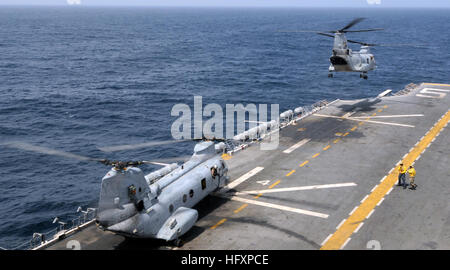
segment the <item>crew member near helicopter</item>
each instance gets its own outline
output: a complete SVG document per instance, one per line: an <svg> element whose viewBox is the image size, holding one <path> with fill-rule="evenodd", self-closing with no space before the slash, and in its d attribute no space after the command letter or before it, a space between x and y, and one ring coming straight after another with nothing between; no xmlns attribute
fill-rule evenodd
<svg viewBox="0 0 450 270"><path fill-rule="evenodd" d="M406 174L407 170L403 163L401 163L399 169L398 168L399 173L398 178L398 186L403 186L404 189L406 189Z"/></svg>
<svg viewBox="0 0 450 270"><path fill-rule="evenodd" d="M415 169L413 166L410 166L407 172L408 172L410 180L411 189L414 190L415 190L417 186L414 181L415 181L416 170Z"/></svg>
<svg viewBox="0 0 450 270"><path fill-rule="evenodd" d="M211 174L213 179L216 179L214 178L218 175L217 166L217 165L214 165L211 169Z"/></svg>

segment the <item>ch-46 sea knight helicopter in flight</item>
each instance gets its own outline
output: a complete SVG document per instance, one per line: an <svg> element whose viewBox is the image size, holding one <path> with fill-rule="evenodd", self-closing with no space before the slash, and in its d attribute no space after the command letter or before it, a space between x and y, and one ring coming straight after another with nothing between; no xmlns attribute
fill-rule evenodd
<svg viewBox="0 0 450 270"><path fill-rule="evenodd" d="M314 32L320 35L334 38L334 42L332 52L330 59L331 65L330 63L328 77L333 77L333 72L360 72L360 78L368 79L367 73L375 69L376 68L376 64L374 56L370 51L370 47L378 45L376 44L372 44L356 41L346 39L345 33L356 32L367 32L383 30L384 29L379 28L355 30L349 30L351 27L365 19L363 18L356 18L344 27L338 30L324 31L294 31L297 32ZM348 46L348 42L362 45L359 51L353 51Z"/></svg>
<svg viewBox="0 0 450 270"><path fill-rule="evenodd" d="M186 233L196 223L198 216L198 211L191 208L208 195L226 184L228 180L227 174L228 168L221 156L225 148L225 143L203 139L194 146L194 154L181 166L175 163L167 164L151 161L112 161L87 157L21 142L2 144L7 147L77 159L84 161L96 161L112 167L110 171L103 177L96 219L101 228L129 237L140 238L155 238L173 242L177 246L181 245L180 236ZM149 163L166 166L158 170L146 175L137 166ZM107 147L98 149L106 152L110 152L137 148L146 144L132 145ZM151 145L158 145L153 142Z"/></svg>

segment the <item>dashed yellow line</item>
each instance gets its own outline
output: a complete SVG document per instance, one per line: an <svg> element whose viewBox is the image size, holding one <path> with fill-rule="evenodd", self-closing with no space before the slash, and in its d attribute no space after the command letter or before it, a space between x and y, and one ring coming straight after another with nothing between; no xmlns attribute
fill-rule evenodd
<svg viewBox="0 0 450 270"><path fill-rule="evenodd" d="M255 199L257 199L263 195L262 193L257 194L259 195L254 196Z"/></svg>
<svg viewBox="0 0 450 270"><path fill-rule="evenodd" d="M355 131L357 128L357 126L353 126L355 127L351 128L351 131Z"/></svg>
<svg viewBox="0 0 450 270"><path fill-rule="evenodd" d="M343 137L347 136L348 134L349 136L349 132L347 132L343 134Z"/></svg>
<svg viewBox="0 0 450 270"><path fill-rule="evenodd" d="M277 185L282 181L280 180L277 181L267 188L270 189L271 189Z"/></svg>
<svg viewBox="0 0 450 270"><path fill-rule="evenodd" d="M305 128L298 128L297 130L301 132L301 131L305 131L307 129Z"/></svg>
<svg viewBox="0 0 450 270"><path fill-rule="evenodd" d="M383 109L379 109L378 112L382 112Z"/></svg>
<svg viewBox="0 0 450 270"><path fill-rule="evenodd" d="M333 141L335 144L339 142L340 141L339 137L338 139L336 139Z"/></svg>
<svg viewBox="0 0 450 270"><path fill-rule="evenodd" d="M388 107L389 106L385 105L383 107L384 109Z"/></svg>
<svg viewBox="0 0 450 270"><path fill-rule="evenodd" d="M325 151L327 150L332 146L328 145L322 149Z"/></svg>
<svg viewBox="0 0 450 270"><path fill-rule="evenodd" d="M425 83L425 85L429 85L440 86L445 86L449 87L450 85L448 84L444 84L430 83Z"/></svg>
<svg viewBox="0 0 450 270"><path fill-rule="evenodd" d="M227 220L228 219L224 218L221 220L213 226L209 229L215 229L216 228Z"/></svg>
<svg viewBox="0 0 450 270"><path fill-rule="evenodd" d="M337 231L328 238L321 248L322 250L339 249L348 241L350 237L360 225L373 211L377 205L384 197L398 180L397 177L398 171L393 169L390 174L386 176L382 182L371 192L349 217L337 230ZM433 140L450 120L450 109L410 151L403 159L401 162L407 167L411 165L430 144Z"/></svg>
<svg viewBox="0 0 450 270"><path fill-rule="evenodd" d="M360 126L364 124L364 122L359 122L358 125Z"/></svg>
<svg viewBox="0 0 450 270"><path fill-rule="evenodd" d="M295 170L293 170L291 171L285 175L288 177L289 176L295 172Z"/></svg>
<svg viewBox="0 0 450 270"><path fill-rule="evenodd" d="M372 116L376 116L376 113L373 113Z"/></svg>
<svg viewBox="0 0 450 270"><path fill-rule="evenodd" d="M234 210L234 213L237 214L238 213L248 206L248 204L243 204L243 205L238 208L239 209Z"/></svg>
<svg viewBox="0 0 450 270"><path fill-rule="evenodd" d="M320 155L320 153L316 153L316 154L311 157L314 158L315 158Z"/></svg>
<svg viewBox="0 0 450 270"><path fill-rule="evenodd" d="M342 133L338 132L334 134L337 136L342 136L344 134Z"/></svg>
<svg viewBox="0 0 450 270"><path fill-rule="evenodd" d="M301 164L300 165L299 167L303 167L304 166L308 163L309 163L309 160L307 160Z"/></svg>

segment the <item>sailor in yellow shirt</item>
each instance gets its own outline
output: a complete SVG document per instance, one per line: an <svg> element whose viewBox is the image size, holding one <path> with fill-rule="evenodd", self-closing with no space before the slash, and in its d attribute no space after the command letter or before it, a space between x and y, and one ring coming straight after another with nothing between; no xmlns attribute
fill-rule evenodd
<svg viewBox="0 0 450 270"><path fill-rule="evenodd" d="M407 186L406 181L406 174L407 170L403 163L401 163L399 169L398 182L398 186L403 186L403 187L405 190Z"/></svg>
<svg viewBox="0 0 450 270"><path fill-rule="evenodd" d="M410 180L411 189L414 190L415 190L417 186L414 182L416 173L416 171L413 166L410 166L407 172L408 172Z"/></svg>

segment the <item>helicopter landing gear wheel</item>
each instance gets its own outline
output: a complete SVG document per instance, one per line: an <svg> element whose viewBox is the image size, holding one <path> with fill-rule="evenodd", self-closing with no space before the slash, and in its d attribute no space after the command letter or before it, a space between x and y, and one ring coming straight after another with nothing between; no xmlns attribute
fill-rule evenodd
<svg viewBox="0 0 450 270"><path fill-rule="evenodd" d="M183 244L182 240L179 238L178 238L174 240L173 244L177 247L181 247Z"/></svg>
<svg viewBox="0 0 450 270"><path fill-rule="evenodd" d="M360 76L360 78L362 78L366 80L368 79L368 75L364 74L366 73L361 73Z"/></svg>
<svg viewBox="0 0 450 270"><path fill-rule="evenodd" d="M333 73L329 73L328 76L329 78L333 78Z"/></svg>

